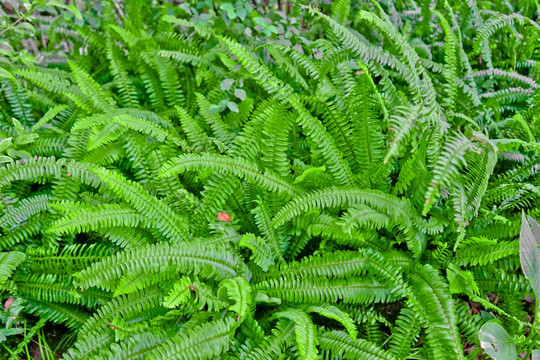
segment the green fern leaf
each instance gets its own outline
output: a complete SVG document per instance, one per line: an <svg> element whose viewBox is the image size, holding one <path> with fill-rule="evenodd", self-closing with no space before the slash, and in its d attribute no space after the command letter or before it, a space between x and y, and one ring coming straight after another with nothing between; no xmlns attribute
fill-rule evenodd
<svg viewBox="0 0 540 360"><path fill-rule="evenodd" d="M224 320L217 320L200 325L187 332L181 332L157 348L148 355L147 359L151 360L166 359L184 360L201 359L214 359L229 348L229 342L235 327L234 319L228 318Z"/></svg>

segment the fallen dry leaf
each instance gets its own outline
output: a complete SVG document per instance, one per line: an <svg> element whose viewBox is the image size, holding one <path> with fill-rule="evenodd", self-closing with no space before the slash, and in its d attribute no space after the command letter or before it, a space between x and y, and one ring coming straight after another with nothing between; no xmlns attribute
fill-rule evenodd
<svg viewBox="0 0 540 360"><path fill-rule="evenodd" d="M10 297L6 300L5 305L5 312L8 312L10 307L14 301L15 299L13 297Z"/></svg>
<svg viewBox="0 0 540 360"><path fill-rule="evenodd" d="M225 212L222 212L217 214L217 218L222 221L229 222L231 221L231 218L229 214Z"/></svg>

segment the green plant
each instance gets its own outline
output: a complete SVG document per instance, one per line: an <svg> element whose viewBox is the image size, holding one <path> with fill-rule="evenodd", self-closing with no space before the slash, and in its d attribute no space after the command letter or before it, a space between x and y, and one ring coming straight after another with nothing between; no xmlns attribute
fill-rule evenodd
<svg viewBox="0 0 540 360"><path fill-rule="evenodd" d="M307 3L187 2L180 4L127 0L123 3L103 0L100 6L88 2L84 18L65 37L70 43L69 61L32 67L14 64L10 71L19 85L3 86L1 127L0 164L0 290L7 307L3 315L5 348L16 358L35 340L44 354L62 353L66 359L454 359L499 358L499 353L531 356L540 349L538 305L538 259L539 177L539 94L537 2L411 1L356 2L341 0L315 7ZM53 331L64 335L54 340L42 335Z"/></svg>

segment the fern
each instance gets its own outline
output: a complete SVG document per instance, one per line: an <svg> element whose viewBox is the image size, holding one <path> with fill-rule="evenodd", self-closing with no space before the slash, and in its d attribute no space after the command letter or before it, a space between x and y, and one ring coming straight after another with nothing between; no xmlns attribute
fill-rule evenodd
<svg viewBox="0 0 540 360"><path fill-rule="evenodd" d="M418 267L416 272L411 275L410 279L412 296L409 300L410 304L416 308L426 323L427 331L427 339L431 344L436 357L440 357L444 356L457 359L463 359L464 357L460 338L456 326L454 310L450 295L441 278L433 268L426 266Z"/></svg>
<svg viewBox="0 0 540 360"><path fill-rule="evenodd" d="M160 220L151 222L153 226L162 231L164 236L178 240L185 238L187 234L187 225L165 204L149 194L140 184L132 182L119 175L104 169L95 168L91 169L118 194L133 206L140 213L147 216L152 213L156 213L160 214Z"/></svg>
<svg viewBox="0 0 540 360"><path fill-rule="evenodd" d="M396 326L391 336L389 351L394 354L396 358L407 358L411 351L411 345L417 340L420 330L420 324L418 318L416 318L414 312L408 308L404 308L400 313L399 317L396 320Z"/></svg>
<svg viewBox="0 0 540 360"><path fill-rule="evenodd" d="M116 279L125 272L146 273L158 272L162 268L173 268L185 272L191 272L200 276L221 279L238 275L242 270L234 254L218 248L203 248L196 246L187 247L183 242L172 246L165 242L154 245L149 245L139 249L128 250L117 254L113 257L106 258L101 262L96 263L75 275L78 279L77 284L84 289L98 285L104 289L108 288L107 282Z"/></svg>
<svg viewBox="0 0 540 360"><path fill-rule="evenodd" d="M278 318L286 318L291 320L294 324L294 329L299 355L301 359L309 360L318 359L316 347L318 343L315 333L315 328L310 318L306 313L296 309L286 309L283 311L277 312L274 316Z"/></svg>
<svg viewBox="0 0 540 360"><path fill-rule="evenodd" d="M1 253L0 262L2 265L0 268L1 269L0 276L0 286L4 287L4 285L8 280L13 272L17 267L26 257L24 253L14 251L14 252Z"/></svg>
<svg viewBox="0 0 540 360"><path fill-rule="evenodd" d="M58 220L52 224L48 231L58 233L75 233L95 231L101 228L105 228L122 226L135 227L145 223L145 218L141 215L129 208L111 204L112 205L103 205L100 207L86 209L72 212L64 218Z"/></svg>
<svg viewBox="0 0 540 360"><path fill-rule="evenodd" d="M392 301L394 297L389 288L382 285L376 281L365 277L355 277L344 280L340 279L332 280L321 278L316 281L302 281L297 278L290 277L277 280L273 279L268 280L256 285L255 288L267 295L291 302L315 304L321 302L336 302L341 301L345 303L359 304L373 302L387 302Z"/></svg>
<svg viewBox="0 0 540 360"><path fill-rule="evenodd" d="M225 320L218 320L198 326L186 333L181 332L163 344L148 355L148 359L159 359L163 358L178 359L191 359L195 358L202 359L211 359L225 351L229 348L229 340L233 331L234 333L235 321L229 318Z"/></svg>
<svg viewBox="0 0 540 360"><path fill-rule="evenodd" d="M0 108L0 297L3 305L0 357L91 359L470 359L484 357L483 324L496 317L523 358L533 357L539 333L536 290L519 244L532 234L520 233L523 215L540 218L539 141L538 13L534 2L383 1L359 2L345 0L309 5L305 1L167 2L101 0L68 5L42 1L2 8Z"/></svg>
<svg viewBox="0 0 540 360"><path fill-rule="evenodd" d="M329 350L341 356L353 359L379 359L392 360L396 358L375 345L363 339L353 339L345 333L338 331L324 333L321 337L321 347L324 349Z"/></svg>
<svg viewBox="0 0 540 360"><path fill-rule="evenodd" d="M200 171L206 171L211 170L226 174L232 174L241 177L263 189L274 192L289 198L299 193L299 189L277 175L270 171L261 172L252 164L245 160L230 158L224 156L210 155L184 155L170 161L162 170L161 176L170 177L189 170Z"/></svg>

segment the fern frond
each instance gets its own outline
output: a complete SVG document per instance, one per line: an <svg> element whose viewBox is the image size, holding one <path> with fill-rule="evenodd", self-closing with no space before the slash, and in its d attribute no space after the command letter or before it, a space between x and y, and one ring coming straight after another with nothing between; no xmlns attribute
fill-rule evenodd
<svg viewBox="0 0 540 360"><path fill-rule="evenodd" d="M184 276L174 284L172 289L170 290L168 294L164 299L163 306L170 308L174 308L184 303L189 299L191 290L189 285L192 285L190 278Z"/></svg>
<svg viewBox="0 0 540 360"><path fill-rule="evenodd" d="M27 264L32 271L38 273L67 274L71 274L76 271L80 271L96 261L102 260L113 252L113 249L107 246L95 244L86 245L80 244L62 246L64 247L61 250L57 249L39 249L32 251L28 248L27 255Z"/></svg>
<svg viewBox="0 0 540 360"><path fill-rule="evenodd" d="M17 86L16 82L12 80L5 80L1 83L9 106L12 113L17 119L21 121L23 125L30 126L34 123L34 120L32 112L32 107L23 88Z"/></svg>
<svg viewBox="0 0 540 360"><path fill-rule="evenodd" d="M286 319L280 319L271 331L271 335L265 336L263 340L259 343L246 355L246 360L252 360L273 359L277 356L281 355L283 351L283 347L282 344L286 343L293 337L295 323Z"/></svg>
<svg viewBox="0 0 540 360"><path fill-rule="evenodd" d="M456 253L453 261L455 261L456 265L477 266L485 266L503 258L519 256L519 241L503 241L497 242L479 238L472 238L462 245Z"/></svg>
<svg viewBox="0 0 540 360"><path fill-rule="evenodd" d="M196 171L207 172L210 170L229 175L229 174L237 176L266 190L277 193L287 198L290 198L301 192L297 187L269 170L262 172L257 169L256 165L246 160L210 154L199 155L191 154L187 154L175 158L169 161L162 169L160 176L169 177L177 175L186 171Z"/></svg>
<svg viewBox="0 0 540 360"><path fill-rule="evenodd" d="M105 112L116 105L115 101L103 91L102 87L93 79L90 76L85 70L74 62L70 62L69 65L79 89L92 103L95 108Z"/></svg>
<svg viewBox="0 0 540 360"><path fill-rule="evenodd" d="M276 265L271 267L265 272L257 272L254 276L258 279L271 279L281 276L288 277L292 276L302 278L316 278L320 277L339 278L347 278L365 274L367 272L369 260L362 252L350 251L336 251L332 253L324 253L302 258L300 261L292 261Z"/></svg>
<svg viewBox="0 0 540 360"><path fill-rule="evenodd" d="M316 313L320 315L337 321L345 327L351 338L356 339L358 334L358 331L354 322L352 318L345 312L335 306L326 304L323 304L318 306L314 305L308 305L301 308L307 313Z"/></svg>
<svg viewBox="0 0 540 360"><path fill-rule="evenodd" d="M98 286L106 290L111 288L110 282L129 272L138 274L145 273L156 273L168 269L175 269L183 273L190 273L198 275L204 278L212 278L219 280L240 275L243 270L238 257L230 251L220 248L207 248L191 243L177 243L172 245L165 242L150 244L140 248L126 250L106 258L75 274L76 279L76 285L84 289L94 286Z"/></svg>
<svg viewBox="0 0 540 360"><path fill-rule="evenodd" d="M440 12L435 12L440 22L446 37L445 50L445 69L444 74L447 84L445 84L446 96L442 105L453 111L455 107L456 99L458 90L457 86L458 68L458 59L456 48L459 45L458 40L445 17Z"/></svg>
<svg viewBox="0 0 540 360"><path fill-rule="evenodd" d="M157 347L169 340L171 336L161 329L152 328L145 332L132 334L126 339L119 343L114 343L108 348L103 347L95 357L96 359L123 360L121 359L144 360L146 355L153 351Z"/></svg>
<svg viewBox="0 0 540 360"><path fill-rule="evenodd" d="M229 39L221 37L220 38L229 48L232 53L238 57L242 65L249 70L252 75L256 78L261 86L271 94L278 93L279 98L290 103L298 113L297 122L304 130L308 136L312 137L315 142L319 144L322 152L328 163L328 167L335 176L341 185L353 185L352 174L349 167L343 159L341 154L335 143L326 131L320 121L309 114L298 98L293 92L291 88L275 77L270 71L260 64L255 61L249 53L241 46Z"/></svg>
<svg viewBox="0 0 540 360"><path fill-rule="evenodd" d="M7 213L0 217L0 227L7 227L5 228L13 227L26 221L32 216L46 210L51 197L49 194L41 194L37 195L23 199L14 207L10 209Z"/></svg>
<svg viewBox="0 0 540 360"><path fill-rule="evenodd" d="M517 13L506 15L508 14L497 14L491 17L486 21L482 25L478 30L478 32L473 44L473 54L477 55L482 52L482 47L493 34L498 30L508 25L513 25L515 20L522 25L527 22L534 26L535 28L539 28L538 24L531 20Z"/></svg>
<svg viewBox="0 0 540 360"><path fill-rule="evenodd" d="M398 154L400 149L404 144L409 138L419 116L417 107L404 106L400 106L395 109L394 114L390 115L389 121L391 126L390 130L396 133L392 141L389 149L383 161L385 163L389 161L389 159Z"/></svg>
<svg viewBox="0 0 540 360"><path fill-rule="evenodd" d="M75 289L72 283L72 279L67 276L60 276L53 274L43 274L41 275L34 275L24 281L18 281L18 290L26 299L43 301L56 304L63 303L87 306L85 307L93 308L110 300L111 296L104 292L92 290L88 290L82 293L75 294Z"/></svg>
<svg viewBox="0 0 540 360"><path fill-rule="evenodd" d="M200 325L186 332L181 332L148 354L147 359L151 360L166 359L184 360L199 359L214 359L225 351L229 349L229 344L230 338L233 334L236 327L235 321L229 317L223 320L217 320Z"/></svg>
<svg viewBox="0 0 540 360"><path fill-rule="evenodd" d="M408 358L411 351L411 347L416 341L420 333L420 322L412 309L408 308L401 309L401 311L396 321L391 335L390 342L389 352L393 353L397 359L404 359Z"/></svg>
<svg viewBox="0 0 540 360"><path fill-rule="evenodd" d="M268 115L263 131L267 138L262 142L261 151L263 165L269 169L273 169L276 173L285 178L290 174L290 164L287 158L287 152L289 145L289 132L292 126L290 115L284 111L282 106L276 106L268 110Z"/></svg>
<svg viewBox="0 0 540 360"><path fill-rule="evenodd" d="M274 249L269 246L269 244L265 243L263 239L252 234L244 234L240 240L239 246L248 248L252 251L252 255L250 259L256 264L264 271L268 271L269 267L275 264L275 259L277 256Z"/></svg>
<svg viewBox="0 0 540 360"><path fill-rule="evenodd" d="M210 111L210 103L202 94L196 93L197 105L198 103L200 114L208 124L217 139L226 144L230 143L231 135L227 126L223 121L218 113Z"/></svg>
<svg viewBox="0 0 540 360"><path fill-rule="evenodd" d="M375 114L376 99L373 95L373 89L370 83L372 81L368 74L363 74L351 93L349 95L352 103L348 111L354 126L354 142L356 149L357 156L361 171L367 171L372 166L380 163L382 158L383 144L383 137L380 126L380 122L376 113Z"/></svg>
<svg viewBox="0 0 540 360"><path fill-rule="evenodd" d="M17 251L13 251L9 252L4 252L0 253L0 290L11 276L17 267L25 260L26 256L25 254Z"/></svg>
<svg viewBox="0 0 540 360"><path fill-rule="evenodd" d="M445 147L438 160L433 170L433 177L425 196L426 201L423 212L424 216L430 210L439 195L439 188L447 186L458 177L460 168L464 165L466 165L465 154L471 149L471 141L463 135L457 135L446 143Z"/></svg>
<svg viewBox="0 0 540 360"><path fill-rule="evenodd" d="M408 244L418 257L425 246L421 238L415 239L412 229L415 227L419 230L423 230L429 233L436 233L442 231L442 226L433 220L427 221L419 216L409 201L375 190L348 188L329 188L310 193L306 195L295 198L279 211L273 219L273 223L275 227L281 226L289 221L293 218L316 208L325 208L348 207L359 204L368 206L385 213L395 219L399 219L405 223L401 226L404 228L409 227L412 236L408 236Z"/></svg>
<svg viewBox="0 0 540 360"><path fill-rule="evenodd" d="M334 355L349 359L393 360L399 359L390 353L385 351L375 344L372 343L363 339L353 339L348 334L341 331L324 332L320 337L321 349L328 350Z"/></svg>
<svg viewBox="0 0 540 360"><path fill-rule="evenodd" d="M179 115L180 121L182 125L182 130L185 132L188 139L195 147L199 147L208 148L211 146L211 141L208 136L200 127L198 123L191 117L185 109L177 106L176 109Z"/></svg>
<svg viewBox="0 0 540 360"><path fill-rule="evenodd" d="M232 302L232 304L228 306L228 310L237 313L237 321L244 319L248 316L248 312L250 308L252 301L251 289L249 284L245 278L241 277L236 277L234 278L226 279L220 282L217 295L220 300Z"/></svg>
<svg viewBox="0 0 540 360"><path fill-rule="evenodd" d="M340 279L330 280L321 277L316 281L293 277L287 277L285 278L272 278L254 285L254 289L260 291L269 296L276 297L285 301L296 303L316 304L322 302L328 302L335 303L339 301L344 303L359 304L378 302L386 302L394 300L394 296L389 288L368 277L352 277L345 280Z"/></svg>
<svg viewBox="0 0 540 360"><path fill-rule="evenodd" d="M131 129L153 137L162 143L166 139L172 139L174 136L157 125L145 119L127 114L121 114L114 116L95 116L82 119L73 126L72 131L74 131L91 128L101 125L113 123L120 125L125 128ZM93 144L93 148L97 147Z"/></svg>
<svg viewBox="0 0 540 360"><path fill-rule="evenodd" d="M135 227L146 224L146 220L144 216L125 206L114 204L105 204L100 206L71 212L66 216L54 222L47 231L62 234L87 232L105 228L122 226Z"/></svg>
<svg viewBox="0 0 540 360"><path fill-rule="evenodd" d="M51 322L59 324L64 324L69 328L73 330L80 329L82 325L86 322L89 316L87 312L82 312L78 306L66 304L61 304L34 299L25 299L24 302L25 309L30 313L37 315Z"/></svg>
<svg viewBox="0 0 540 360"><path fill-rule="evenodd" d="M60 178L68 175L77 179L83 183L97 188L102 183L101 179L94 173L90 169L93 165L85 163L81 163L73 160L59 159L57 160L53 157L49 158L31 158L22 162L9 163L0 168L0 187L6 186L17 180L22 180L31 181L39 183L43 183L50 177Z"/></svg>
<svg viewBox="0 0 540 360"><path fill-rule="evenodd" d="M162 232L164 236L178 241L186 238L188 232L188 228L183 219L173 212L173 210L165 203L152 196L138 183L125 179L123 176L102 168L93 168L92 171L99 176L99 178L110 186L111 190L130 204L136 210L150 221L150 224L154 226ZM153 214L159 214L159 216L153 216Z"/></svg>
<svg viewBox="0 0 540 360"><path fill-rule="evenodd" d="M427 265L417 266L416 272L412 273L409 278L410 290L410 297L408 301L413 308L420 314L422 321L425 321L426 335L429 345L437 357L455 359L465 359L463 353L463 349L456 324L454 309L451 297L446 284L434 268Z"/></svg>
<svg viewBox="0 0 540 360"><path fill-rule="evenodd" d="M39 129L56 117L59 113L69 108L67 105L59 105L49 109L36 123L32 125L31 130L33 132Z"/></svg>
<svg viewBox="0 0 540 360"><path fill-rule="evenodd" d="M286 318L294 323L294 329L298 351L301 359L304 360L313 360L318 359L318 352L316 348L318 341L314 325L310 317L304 312L300 310L292 308L288 308L284 310L276 313L273 315L278 318Z"/></svg>
<svg viewBox="0 0 540 360"><path fill-rule="evenodd" d="M157 307L163 300L163 292L154 288L149 288L143 291L118 297L113 299L99 308L84 324L79 331L80 336L78 337L79 341L84 341L84 338L93 332L105 329L110 329L110 325L116 316L122 316L125 320L135 317L140 321L143 313ZM77 347L77 342L73 345Z"/></svg>
<svg viewBox="0 0 540 360"><path fill-rule="evenodd" d="M268 209L264 201L259 198L257 202L258 206L251 211L254 216L256 222L259 229L264 236L265 239L270 246L272 250L273 255L271 255L279 260L283 260L282 253L283 255L284 246L283 241L279 239L279 234L273 227L271 221L271 217Z"/></svg>

